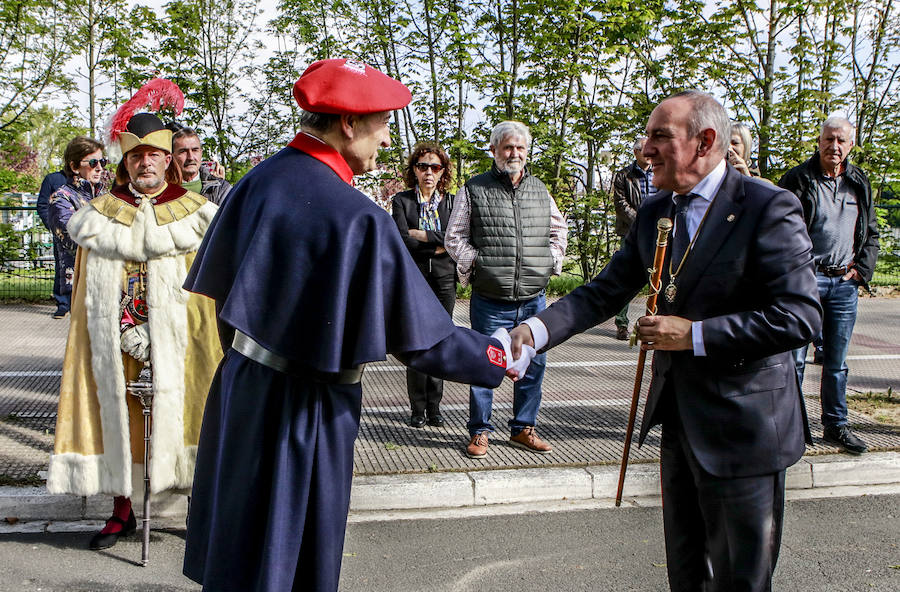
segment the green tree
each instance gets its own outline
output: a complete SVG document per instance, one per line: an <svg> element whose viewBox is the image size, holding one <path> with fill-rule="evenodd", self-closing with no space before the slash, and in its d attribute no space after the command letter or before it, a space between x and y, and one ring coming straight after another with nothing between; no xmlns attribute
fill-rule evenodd
<svg viewBox="0 0 900 592"><path fill-rule="evenodd" d="M65 8L60 0L8 0L0 4L0 78L0 134L21 131L24 116L30 108L56 90L68 90L72 88L71 80L63 73L63 67L68 57L68 45L66 41Z"/></svg>
<svg viewBox="0 0 900 592"><path fill-rule="evenodd" d="M258 0L202 0L196 1L174 0L165 6L166 17L161 24L167 34L162 40L160 49L163 57L162 70L181 87L186 97L185 120L195 125L208 124L211 132L207 138L209 146L228 170L235 170L234 166L238 159L247 155L251 145L250 136L254 131L252 125L259 113L250 114L249 118L239 113L236 104L247 100L250 93L243 85L250 81L249 74L253 70L255 54L262 46L253 36L257 31Z"/></svg>
<svg viewBox="0 0 900 592"><path fill-rule="evenodd" d="M109 87L108 92L97 96L98 112L113 113L145 83L157 75L161 69L159 51L163 28L154 11L147 6L135 5L127 12L123 9L113 14L116 24L111 23L105 26L103 33L106 41L105 50L98 57L97 68L103 75Z"/></svg>
<svg viewBox="0 0 900 592"><path fill-rule="evenodd" d="M859 149L858 161L869 173L875 190L879 194L890 181L900 180L900 134L897 126L900 121L900 79L900 21L894 0L880 0L873 2L853 2L853 18L849 46L853 88L849 100L856 118L857 131L856 142Z"/></svg>
<svg viewBox="0 0 900 592"><path fill-rule="evenodd" d="M104 65L108 64L108 54L119 39L124 35L139 36L138 31L124 31L120 15L126 12L125 0L67 0L66 8L70 25L67 37L73 52L81 56L83 69L78 69L77 74L86 80L88 100L88 127L92 135L96 133L98 128L98 90L102 83L101 76L104 72Z"/></svg>
<svg viewBox="0 0 900 592"><path fill-rule="evenodd" d="M20 136L21 142L30 147L35 152L36 175L41 178L48 173L59 169L62 165L64 149L70 140L79 135L85 135L89 133L87 129L77 124L78 118L75 113L74 106L59 110L44 105L36 109L32 109L25 115L26 129Z"/></svg>

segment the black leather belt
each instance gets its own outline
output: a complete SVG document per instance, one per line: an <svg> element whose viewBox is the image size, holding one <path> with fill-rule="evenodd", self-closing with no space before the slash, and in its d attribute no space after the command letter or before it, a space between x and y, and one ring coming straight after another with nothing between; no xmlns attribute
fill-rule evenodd
<svg viewBox="0 0 900 592"><path fill-rule="evenodd" d="M260 364L280 372L329 384L355 384L360 382L365 365L361 365L351 369L342 369L338 372L330 373L302 367L286 358L272 352L242 332L236 329L232 345L232 348L246 357Z"/></svg>
<svg viewBox="0 0 900 592"><path fill-rule="evenodd" d="M829 277L833 277L842 276L849 272L850 266L818 265L817 267L817 271L822 274Z"/></svg>

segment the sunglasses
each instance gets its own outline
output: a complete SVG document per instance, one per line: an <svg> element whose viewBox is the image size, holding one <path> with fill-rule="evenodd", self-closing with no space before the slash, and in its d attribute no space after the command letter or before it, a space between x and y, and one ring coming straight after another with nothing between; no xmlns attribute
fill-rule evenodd
<svg viewBox="0 0 900 592"><path fill-rule="evenodd" d="M433 173L437 173L443 170L443 165L439 164L433 164L429 163L419 162L414 165L417 170L421 172L424 172L430 169Z"/></svg>
<svg viewBox="0 0 900 592"><path fill-rule="evenodd" d="M95 159L97 158L93 158L88 160L83 160L80 162L84 163L86 162L91 169L95 168L98 164L102 167L106 167L109 161L105 158Z"/></svg>

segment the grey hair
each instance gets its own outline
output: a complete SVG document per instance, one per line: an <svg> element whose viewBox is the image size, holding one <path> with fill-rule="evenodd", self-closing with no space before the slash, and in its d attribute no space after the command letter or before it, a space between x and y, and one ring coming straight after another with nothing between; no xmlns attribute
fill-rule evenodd
<svg viewBox="0 0 900 592"><path fill-rule="evenodd" d="M646 136L639 136L634 140L633 145L633 150L636 151L641 151L643 146L643 144L646 140Z"/></svg>
<svg viewBox="0 0 900 592"><path fill-rule="evenodd" d="M848 118L841 116L834 115L827 118L823 123L821 127L820 134L827 129L840 129L846 127L848 127L852 134L856 127L853 124Z"/></svg>
<svg viewBox="0 0 900 592"><path fill-rule="evenodd" d="M691 105L691 111L688 118L688 131L690 136L695 136L705 129L713 129L716 133L715 146L723 156L727 153L731 135L731 122L724 108L711 94L696 90L684 90L668 98L683 98L689 101Z"/></svg>
<svg viewBox="0 0 900 592"><path fill-rule="evenodd" d="M752 138L749 127L744 124L739 122L732 123L731 132L732 136L736 134L739 135L744 146L743 154L738 155L745 161L749 163L751 155L752 142Z"/></svg>
<svg viewBox="0 0 900 592"><path fill-rule="evenodd" d="M321 113L306 111L301 111L300 119L299 121L301 128L306 128L321 132L327 132L334 122L340 119L340 115L328 113Z"/></svg>
<svg viewBox="0 0 900 592"><path fill-rule="evenodd" d="M526 142L526 147L530 149L532 138L529 128L521 122L509 120L501 122L494 127L491 133L490 140L490 145L497 148L502 140L509 136L515 135L523 137Z"/></svg>

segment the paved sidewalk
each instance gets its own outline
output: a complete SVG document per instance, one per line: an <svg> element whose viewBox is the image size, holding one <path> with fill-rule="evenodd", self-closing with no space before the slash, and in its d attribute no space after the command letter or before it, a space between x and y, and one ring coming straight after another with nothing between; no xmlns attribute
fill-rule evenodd
<svg viewBox="0 0 900 592"><path fill-rule="evenodd" d="M368 366L365 375L362 428L356 446L353 506L354 511L485 505L494 503L610 499L614 494L638 352L613 338L615 330L611 320L550 352L538 429L541 436L555 446L551 455L536 455L507 445L506 421L511 418L512 388L508 381L496 393L493 421L497 427L487 458L478 460L465 457L468 388L447 382L442 407L447 427L414 429L405 424L409 414L405 386L405 369L394 359ZM52 444L58 387L68 320L52 320L53 307L44 305L0 305L0 487L0 518L13 515L23 519L66 519L102 518L109 501L46 495L41 485ZM900 429L883 425L851 412L851 424L873 451L856 459L821 441L818 395L819 366L809 366L804 386L815 444L808 448L804 461L792 469L791 487L800 490L850 485L879 487L900 482ZM850 391L883 391L900 385L900 298L863 298L848 360ZM658 427L642 448L633 447L625 495L637 499L657 495ZM458 301L454 320L460 324L468 324L468 301ZM637 300L631 307L631 318L636 318L643 308ZM177 501L167 510L175 516L182 511Z"/></svg>

